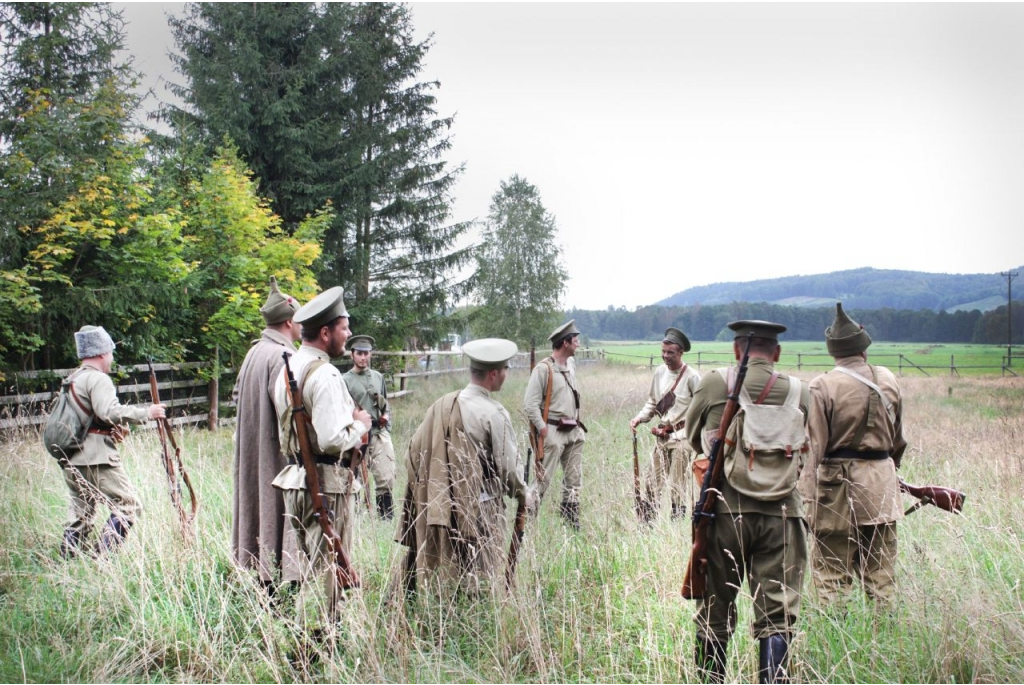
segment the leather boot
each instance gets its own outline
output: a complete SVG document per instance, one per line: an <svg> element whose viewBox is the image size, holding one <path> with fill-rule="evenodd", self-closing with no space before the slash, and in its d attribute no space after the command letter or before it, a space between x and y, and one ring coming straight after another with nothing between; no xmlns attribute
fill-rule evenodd
<svg viewBox="0 0 1024 685"><path fill-rule="evenodd" d="M96 554L99 555L107 552L119 546L124 540L131 526L130 523L114 514L111 514L102 532L96 548Z"/></svg>
<svg viewBox="0 0 1024 685"><path fill-rule="evenodd" d="M789 683L788 666L788 643L785 635L777 634L759 640L759 683Z"/></svg>
<svg viewBox="0 0 1024 685"><path fill-rule="evenodd" d="M561 502L561 515L565 522L572 527L574 531L580 531L579 514L579 502Z"/></svg>
<svg viewBox="0 0 1024 685"><path fill-rule="evenodd" d="M698 635L695 650L695 661L698 671L698 675L703 683L718 685L724 683L726 672L726 655L727 643L711 639L702 638Z"/></svg>
<svg viewBox="0 0 1024 685"><path fill-rule="evenodd" d="M393 502L391 490L386 491L377 493L376 498L377 512L379 517L383 520L393 520Z"/></svg>
<svg viewBox="0 0 1024 685"><path fill-rule="evenodd" d="M77 557L79 552L81 541L81 534L78 529L70 528L65 528L63 538L60 548L60 556L64 559L71 559Z"/></svg>

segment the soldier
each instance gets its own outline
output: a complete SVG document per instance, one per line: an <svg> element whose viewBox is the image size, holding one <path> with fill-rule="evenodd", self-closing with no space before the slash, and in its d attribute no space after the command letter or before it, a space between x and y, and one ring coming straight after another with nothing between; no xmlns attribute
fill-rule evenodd
<svg viewBox="0 0 1024 685"><path fill-rule="evenodd" d="M166 405L132 406L121 405L117 397L115 385L109 376L113 361L114 341L103 327L87 325L74 334L78 356L82 363L69 377L75 401L91 422L81 449L72 453L64 466L64 476L70 495L69 521L65 528L60 553L64 559L77 556L83 542L90 534L98 498L109 504L111 512L96 547L96 552L104 552L117 546L122 542L142 510L137 494L124 469L116 446L127 432L126 423L142 424L148 420L166 417Z"/></svg>
<svg viewBox="0 0 1024 685"><path fill-rule="evenodd" d="M272 486L273 478L288 464L281 450L277 415L272 396L273 387L283 369L283 351L293 352L299 336L299 325L292 320L300 304L293 298L280 292L275 277L270 276L270 293L260 312L266 325L259 340L254 342L241 364L233 392L237 413L234 447L233 478L234 488L231 545L235 562L244 569L256 568L261 584L272 593L275 580L294 582L299 580L295 535L284 519L284 504L281 492Z"/></svg>
<svg viewBox="0 0 1024 685"><path fill-rule="evenodd" d="M353 360L353 367L343 377L354 402L368 412L372 420L372 427L365 456L375 484L377 513L382 519L391 520L393 515L392 489L394 485L396 466L395 453L390 434L390 408L384 376L379 372L370 368L374 339L367 335L356 335L349 340L348 347Z"/></svg>
<svg viewBox="0 0 1024 685"><path fill-rule="evenodd" d="M411 440L407 455L408 483L396 541L410 549L403 568L410 587L429 581L443 591L453 587L476 595L484 588L497 589L503 576L506 523L505 495L532 507L532 496L525 485L522 466L518 463L516 441L509 413L491 394L500 390L507 376L508 360L518 352L515 343L505 339L480 339L464 344L462 351L470 360L470 383L462 390L447 394L433 403Z"/></svg>
<svg viewBox="0 0 1024 685"><path fill-rule="evenodd" d="M669 484L673 519L683 516L686 510L684 486L690 455L683 430L686 410L701 379L700 373L682 362L683 354L691 349L690 341L681 330L670 326L665 332L662 344L662 358L664 363L655 370L647 402L629 424L634 434L638 425L650 421L656 413L661 421L650 429L657 441L653 449L651 465L645 477L646 498L645 515L649 520L657 517L666 476Z"/></svg>
<svg viewBox="0 0 1024 685"><path fill-rule="evenodd" d="M582 478L582 456L586 429L580 417L580 396L576 379L574 354L579 345L579 333L572 319L555 330L548 338L552 343L552 354L536 364L528 383L524 400L524 408L528 420L543 444L543 473L538 473L539 497L541 501L551 482L556 465L561 464L563 471L562 495L560 512L564 520L575 530L579 530L579 496Z"/></svg>
<svg viewBox="0 0 1024 685"><path fill-rule="evenodd" d="M801 491L810 508L809 519L815 542L812 554L812 577L822 603L831 604L856 582L862 585L869 598L885 603L894 599L897 540L896 522L903 517L897 470L907 445L902 433L902 397L895 376L886 368L868 364L866 351L872 342L867 332L844 313L841 303L837 303L835 320L825 332L827 350L835 360L836 368L814 379L810 385L812 401L809 423L811 441L810 464L801 479Z"/></svg>
<svg viewBox="0 0 1024 685"><path fill-rule="evenodd" d="M353 458L371 424L369 414L354 405L340 372L329 360L343 355L350 334L349 321L341 287L334 287L318 295L296 312L293 320L301 326L301 347L290 359L290 368L297 381L307 415L308 427L322 489L328 500L328 509L336 514L334 525L346 550L351 548L351 524L357 485L351 467ZM288 459L288 464L273 481L273 486L283 491L286 517L296 534L302 568L303 580L298 599L299 621L306 626L321 624L324 618L319 602L326 601L327 617L334 620L341 599L331 556L321 529L314 515L314 504L307 490L305 474L291 418L291 399L286 374L281 372L273 385L274 401L282 431L282 448ZM322 628L318 625L311 630L311 637L319 637ZM317 582L307 582L312 574Z"/></svg>
<svg viewBox="0 0 1024 685"><path fill-rule="evenodd" d="M759 681L778 682L787 679L788 648L799 613L807 550L801 499L796 487L806 448L805 424L809 400L808 389L799 379L773 371L780 354L778 334L786 330L781 324L746 319L728 324L735 333L734 356L741 359L749 337L750 353L747 375L739 396L741 410L729 429L723 452L724 476L708 541L707 594L698 605L696 659L698 669L705 682L724 682L726 648L736 625L736 599L745 576L754 602L753 637L759 641ZM712 370L702 378L685 416L685 434L693 449L708 453L736 376L733 368Z"/></svg>

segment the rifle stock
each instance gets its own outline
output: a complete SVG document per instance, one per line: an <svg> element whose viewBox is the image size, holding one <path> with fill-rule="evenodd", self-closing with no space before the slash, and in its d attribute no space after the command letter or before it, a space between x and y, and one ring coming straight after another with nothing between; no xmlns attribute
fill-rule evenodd
<svg viewBox="0 0 1024 685"><path fill-rule="evenodd" d="M959 514L962 510L966 496L963 492L940 486L918 486L906 483L901 477L899 483L900 490L920 500L905 513L908 514L927 504L931 504L950 513Z"/></svg>
<svg viewBox="0 0 1024 685"><path fill-rule="evenodd" d="M293 413L292 421L299 447L301 461L305 471L307 490L314 504L314 516L319 524L331 555L335 562L335 570L338 586L342 591L360 587L360 580L343 545L341 537L334 528L332 522L333 514L326 505L326 495L322 492L313 452L312 445L304 415L308 413L303 403L296 379L290 368L289 361L290 353L286 351L283 355Z"/></svg>
<svg viewBox="0 0 1024 685"><path fill-rule="evenodd" d="M633 466L634 502L635 510L638 520L642 523L649 521L649 514L641 492L639 469L639 462L636 430L632 430Z"/></svg>
<svg viewBox="0 0 1024 685"><path fill-rule="evenodd" d="M192 538L192 524L198 511L198 500L181 457L181 451L175 439L169 422L166 417L156 419L161 449L162 460L168 480L171 500L179 519L183 535L187 541ZM152 360L148 359L151 399L154 404L161 404L158 382ZM190 513L186 513L181 497L181 489L178 480L178 473L185 485L190 497ZM175 454L172 460L167 440L171 442Z"/></svg>
<svg viewBox="0 0 1024 685"><path fill-rule="evenodd" d="M707 553L709 530L715 516L714 510L721 487L724 462L720 455L725 436L739 408L738 397L746 376L749 359L750 345L753 333L747 335L747 342L737 373L735 384L728 396L719 426L708 455L709 465L705 474L698 501L694 507L693 520L693 542L681 590L683 599L702 599L706 596L707 573Z"/></svg>

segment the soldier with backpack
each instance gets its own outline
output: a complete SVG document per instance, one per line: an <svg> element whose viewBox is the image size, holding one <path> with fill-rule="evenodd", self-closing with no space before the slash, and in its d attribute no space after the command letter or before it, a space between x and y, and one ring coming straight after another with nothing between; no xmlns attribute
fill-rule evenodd
<svg viewBox="0 0 1024 685"><path fill-rule="evenodd" d="M696 664L704 682L724 683L726 650L737 623L736 600L745 577L754 603L753 637L759 641L759 682L787 682L788 648L798 618L807 557L807 545L801 498L795 486L809 445L805 429L810 395L804 382L773 370L781 351L777 336L786 330L783 325L757 320L742 320L728 324L735 333L734 354L738 361L749 343L749 361L746 378L738 394L739 410L724 436L724 471L708 539L707 592L700 601L695 621L697 625ZM735 367L713 370L703 376L685 415L686 438L694 450L709 454L727 399L735 387Z"/></svg>
<svg viewBox="0 0 1024 685"><path fill-rule="evenodd" d="M48 451L60 460L71 499L68 523L65 528L60 554L64 559L76 556L91 530L96 507L99 502L107 504L111 512L96 547L96 552L104 552L120 544L139 515L142 508L135 490L125 472L116 446L126 433L125 423L142 423L165 416L165 406L159 403L146 406L126 406L119 403L113 381L108 375L112 366L115 343L103 327L85 325L75 335L77 354L82 363L62 384L63 400L74 407L79 425L85 429L81 440L75 439L72 444L62 444L46 438L55 432L49 425L43 433ZM73 420L67 420L63 427L78 432Z"/></svg>

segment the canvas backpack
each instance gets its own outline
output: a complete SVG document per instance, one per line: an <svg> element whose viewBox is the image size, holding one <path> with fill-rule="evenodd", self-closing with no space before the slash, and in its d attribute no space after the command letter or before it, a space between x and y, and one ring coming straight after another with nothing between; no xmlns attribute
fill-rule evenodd
<svg viewBox="0 0 1024 685"><path fill-rule="evenodd" d="M61 384L60 393L50 413L42 433L42 439L45 447L50 455L59 460L69 458L81 450L93 418L76 394L73 379L76 374L72 372Z"/></svg>
<svg viewBox="0 0 1024 685"><path fill-rule="evenodd" d="M790 495L796 488L804 456L809 448L809 440L800 406L802 385L798 379L789 376L789 391L783 405L764 405L764 400L777 379L787 377L774 374L759 398L753 400L745 387L741 388L738 398L740 407L725 437L724 450L724 474L730 485L740 493L760 501L777 501ZM734 384L735 369L730 369L726 377L730 389Z"/></svg>

